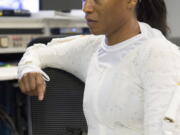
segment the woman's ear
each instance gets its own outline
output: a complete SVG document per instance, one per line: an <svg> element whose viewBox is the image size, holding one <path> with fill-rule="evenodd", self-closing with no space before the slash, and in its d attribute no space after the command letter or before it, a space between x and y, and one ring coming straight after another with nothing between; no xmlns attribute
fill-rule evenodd
<svg viewBox="0 0 180 135"><path fill-rule="evenodd" d="M136 6L138 2L138 0L128 0L128 9L134 9Z"/></svg>

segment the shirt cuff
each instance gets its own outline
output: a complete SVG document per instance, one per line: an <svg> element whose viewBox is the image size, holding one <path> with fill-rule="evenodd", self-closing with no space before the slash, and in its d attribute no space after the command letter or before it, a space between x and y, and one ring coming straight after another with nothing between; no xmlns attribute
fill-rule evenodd
<svg viewBox="0 0 180 135"><path fill-rule="evenodd" d="M48 75L43 71L39 68L37 67L35 67L31 65L27 65L25 66L19 66L18 69L18 79L21 79L22 78L24 74L31 72L35 72L43 74L42 75L44 80L46 81L50 81L50 79Z"/></svg>

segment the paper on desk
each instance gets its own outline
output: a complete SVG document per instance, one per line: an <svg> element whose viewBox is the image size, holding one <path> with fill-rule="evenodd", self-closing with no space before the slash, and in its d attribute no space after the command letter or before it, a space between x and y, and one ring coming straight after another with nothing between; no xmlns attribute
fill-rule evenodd
<svg viewBox="0 0 180 135"><path fill-rule="evenodd" d="M11 80L17 79L17 70L18 70L17 66L13 66L9 67L0 67L0 81Z"/></svg>

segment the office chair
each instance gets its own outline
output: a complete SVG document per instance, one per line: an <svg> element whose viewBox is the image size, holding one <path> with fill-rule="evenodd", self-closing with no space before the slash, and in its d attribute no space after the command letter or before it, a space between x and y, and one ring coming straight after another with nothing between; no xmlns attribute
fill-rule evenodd
<svg viewBox="0 0 180 135"><path fill-rule="evenodd" d="M49 68L44 69L44 71L50 76L51 80L50 82L47 82L47 87L45 97L46 98L42 101L38 101L37 97L29 97L29 95L27 99L28 103L28 115L28 135L84 135L87 131L87 126L82 107L84 87L84 83L77 78L71 74L66 72L59 69ZM29 43L28 47L35 43L45 43L49 42L52 38L53 37L42 37L34 39Z"/></svg>

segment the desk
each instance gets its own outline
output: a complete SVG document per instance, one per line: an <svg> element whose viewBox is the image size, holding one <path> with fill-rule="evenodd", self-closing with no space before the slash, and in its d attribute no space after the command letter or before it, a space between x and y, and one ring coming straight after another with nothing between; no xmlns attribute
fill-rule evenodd
<svg viewBox="0 0 180 135"><path fill-rule="evenodd" d="M17 68L18 70L17 66L13 66L11 67L0 67L0 81L4 81L13 80L17 79Z"/></svg>

